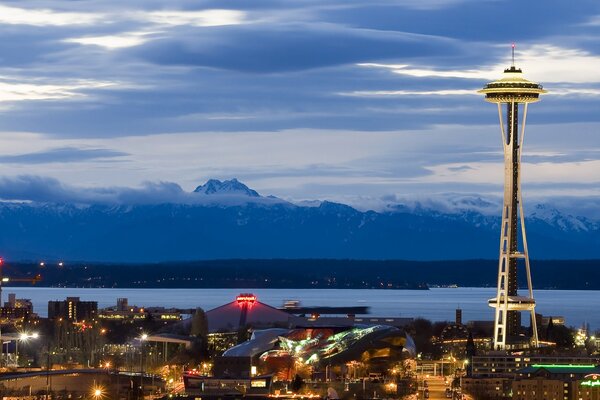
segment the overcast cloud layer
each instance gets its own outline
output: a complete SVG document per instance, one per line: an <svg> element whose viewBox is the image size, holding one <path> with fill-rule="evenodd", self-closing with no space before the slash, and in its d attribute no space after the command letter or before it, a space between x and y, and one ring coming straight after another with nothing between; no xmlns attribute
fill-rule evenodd
<svg viewBox="0 0 600 400"><path fill-rule="evenodd" d="M502 157L496 109L474 91L498 76L510 62L510 43L517 42L516 61L528 78L542 83L549 93L529 110L523 170L525 199L554 198L587 211L600 193L600 3L596 0L579 0L576 7L565 1L408 0L404 1L199 1L34 1L4 1L0 7L0 118L0 198L15 198L14 188L26 175L29 186L21 187L20 196L35 200L42 184L57 194L66 188L90 188L90 196L117 192L150 195L178 198L210 178L228 179L236 177L256 190L290 200L323 199L342 201L367 208L386 202L476 195L496 199L502 189ZM122 198L111 193L104 198Z"/></svg>

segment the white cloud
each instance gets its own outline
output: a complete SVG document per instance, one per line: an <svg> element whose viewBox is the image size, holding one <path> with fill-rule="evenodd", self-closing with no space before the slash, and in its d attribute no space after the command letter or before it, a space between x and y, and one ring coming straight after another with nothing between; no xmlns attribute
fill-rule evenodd
<svg viewBox="0 0 600 400"><path fill-rule="evenodd" d="M181 25L204 26L213 26L236 25L246 22L246 13L238 10L210 9L212 10L190 11L167 10L138 13L139 17L154 23L165 25Z"/></svg>
<svg viewBox="0 0 600 400"><path fill-rule="evenodd" d="M473 88L471 89L457 89L412 91L404 90L387 90L365 91L342 92L337 94L344 96L359 97L393 97L416 96L463 96L468 95L473 96L481 96L481 94L477 92L480 88ZM600 96L600 89L592 88L579 88L574 87L570 88L552 88L548 95L559 96Z"/></svg>
<svg viewBox="0 0 600 400"><path fill-rule="evenodd" d="M425 77L459 78L484 80L488 79L491 80L498 77L498 72L492 69L483 69L479 70L475 69L467 70L439 70L428 68L409 68L409 65L401 64L362 63L359 63L358 66L365 67L390 69L393 73L422 78Z"/></svg>
<svg viewBox="0 0 600 400"><path fill-rule="evenodd" d="M398 96L396 97L405 96L452 96L473 95L482 96L476 91L479 89L451 89L447 90L440 90L418 91L396 90L391 90L387 91L383 90L375 91L365 91L343 92L338 94L345 96L368 97L385 97L392 96L390 97Z"/></svg>
<svg viewBox="0 0 600 400"><path fill-rule="evenodd" d="M516 53L516 58L518 66L522 68L527 77L532 80L546 83L563 82L588 84L593 83L600 83L600 57L589 52L579 49L569 49L548 44L532 45Z"/></svg>
<svg viewBox="0 0 600 400"><path fill-rule="evenodd" d="M90 25L102 21L105 16L98 13L62 12L49 9L30 9L13 7L0 5L0 24L26 25L41 26L55 26L78 25Z"/></svg>
<svg viewBox="0 0 600 400"><path fill-rule="evenodd" d="M82 12L60 11L47 8L24 8L0 5L0 24L46 26L91 25L106 22L133 20L139 20L162 25L220 26L241 24L246 22L246 13L239 10L215 9L192 11L175 10L143 11L136 12L126 11L120 13L112 12Z"/></svg>
<svg viewBox="0 0 600 400"><path fill-rule="evenodd" d="M522 176L523 184L537 183L542 184L562 182L572 184L580 183L584 184L595 183L600 183L600 178L597 173L600 169L600 160L584 160L586 161L562 162L522 163ZM504 167L502 163L480 162L472 163L455 163L443 164L427 167L434 174L418 179L422 182L440 183L445 182L464 182L485 184L491 182L503 182ZM470 168L460 168L467 164Z"/></svg>
<svg viewBox="0 0 600 400"><path fill-rule="evenodd" d="M517 48L515 56L517 66L522 69L526 78L535 81L543 83L568 83L583 84L600 83L600 57L584 50L565 48L548 44L536 44ZM356 65L363 67L388 69L397 74L423 78L431 77L438 78L450 78L488 80L494 80L500 77L503 70L508 66L510 61L506 60L476 69L442 70L426 66L418 67L401 64L361 63ZM585 94L585 89L574 88L571 90L581 90L577 93Z"/></svg>
<svg viewBox="0 0 600 400"><path fill-rule="evenodd" d="M582 96L600 96L600 88L579 88L574 87L570 88L552 88L548 95L565 96L579 95Z"/></svg>
<svg viewBox="0 0 600 400"><path fill-rule="evenodd" d="M11 81L6 81L0 80L0 102L9 102L34 100L62 99L85 96L80 90L104 88L112 86L116 83L90 80L79 80L61 85L40 83L23 83Z"/></svg>
<svg viewBox="0 0 600 400"><path fill-rule="evenodd" d="M158 32L126 32L121 34L98 36L89 36L65 39L64 42L81 44L84 45L93 45L110 49L115 49L135 46L140 45L148 41L152 35Z"/></svg>

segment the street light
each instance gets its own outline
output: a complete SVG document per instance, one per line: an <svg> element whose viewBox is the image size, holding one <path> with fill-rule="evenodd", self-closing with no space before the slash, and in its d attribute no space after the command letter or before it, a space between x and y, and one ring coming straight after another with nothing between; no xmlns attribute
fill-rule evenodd
<svg viewBox="0 0 600 400"><path fill-rule="evenodd" d="M36 339L40 337L40 334L36 332L32 333L20 332L19 336L15 342L15 363L18 369L19 365L19 342L26 342L30 339Z"/></svg>
<svg viewBox="0 0 600 400"><path fill-rule="evenodd" d="M459 381L459 385L462 393L462 390L463 376L466 375L466 369L469 363L469 360L467 359L466 358L463 362L463 370L460 375Z"/></svg>
<svg viewBox="0 0 600 400"><path fill-rule="evenodd" d="M30 339L36 339L39 337L39 333L35 332L36 333L31 333L21 332L15 343L15 363L17 368L18 366L18 343L21 341L26 342Z"/></svg>
<svg viewBox="0 0 600 400"><path fill-rule="evenodd" d="M100 387L94 387L92 390L92 395L95 400L101 399L104 395L104 392L102 388Z"/></svg>

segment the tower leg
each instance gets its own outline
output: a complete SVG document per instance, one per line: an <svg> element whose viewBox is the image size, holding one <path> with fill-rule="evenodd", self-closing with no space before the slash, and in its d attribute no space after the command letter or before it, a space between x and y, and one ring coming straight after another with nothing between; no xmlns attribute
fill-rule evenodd
<svg viewBox="0 0 600 400"><path fill-rule="evenodd" d="M532 317L532 345L537 346L538 340L533 299L533 295L521 193L520 173L521 151L528 105L524 104L522 130L520 139L518 122L519 106L517 102L507 103L506 116L506 129L505 129L501 103L498 104L498 109L504 154L504 167L505 173L503 206L502 210L500 244L497 291L494 307L495 307L494 334L494 349L504 349L512 341L519 336L521 328L521 311L530 310ZM524 258L528 286L529 302L522 304L518 302L511 303L510 299L518 296L518 288L517 271L519 258ZM519 253L519 227L523 244L523 252Z"/></svg>
<svg viewBox="0 0 600 400"><path fill-rule="evenodd" d="M525 264L529 298L532 299L534 298L533 294L531 274L528 246L525 224L525 216L523 207L520 173L522 154L527 113L528 109L528 104L524 103L523 119L519 146L518 161L519 170L518 189L518 198L520 219L523 247L523 255L525 260ZM535 312L535 304L531 310L532 346L537 348L539 345L539 341L537 327L537 322Z"/></svg>

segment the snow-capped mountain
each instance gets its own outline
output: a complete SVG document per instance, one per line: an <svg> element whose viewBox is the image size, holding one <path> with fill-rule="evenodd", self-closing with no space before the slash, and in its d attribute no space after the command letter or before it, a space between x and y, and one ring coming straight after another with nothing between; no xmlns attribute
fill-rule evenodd
<svg viewBox="0 0 600 400"><path fill-rule="evenodd" d="M600 224L596 221L592 221L585 217L562 213L558 210L545 204L536 204L534 211L529 216L529 218L539 220L566 231L583 231L587 232L589 231L598 230Z"/></svg>
<svg viewBox="0 0 600 400"><path fill-rule="evenodd" d="M168 197L161 197L161 203L93 204L0 202L0 225L4 229L0 239L0 254L7 259L53 259L103 261L149 262L155 261L229 258L330 258L440 260L481 258L494 259L498 254L499 218L495 213L481 212L495 205L484 200L474 200L472 210L460 202L462 209L436 209L426 205L389 207L384 211L361 211L347 205L326 201L294 204L276 198L264 197L237 180L228 181L211 180L197 188L194 193L175 191L175 198L185 202L168 201ZM526 221L530 252L533 259L575 259L600 258L600 230L598 222L566 214L545 205L535 208ZM206 199L198 202L190 201L190 197Z"/></svg>
<svg viewBox="0 0 600 400"><path fill-rule="evenodd" d="M237 195L252 197L261 197L256 191L249 188L244 184L240 182L235 178L234 179L222 181L215 179L210 179L203 185L198 186L193 192L208 195L227 195L229 196L234 195L239 196Z"/></svg>

